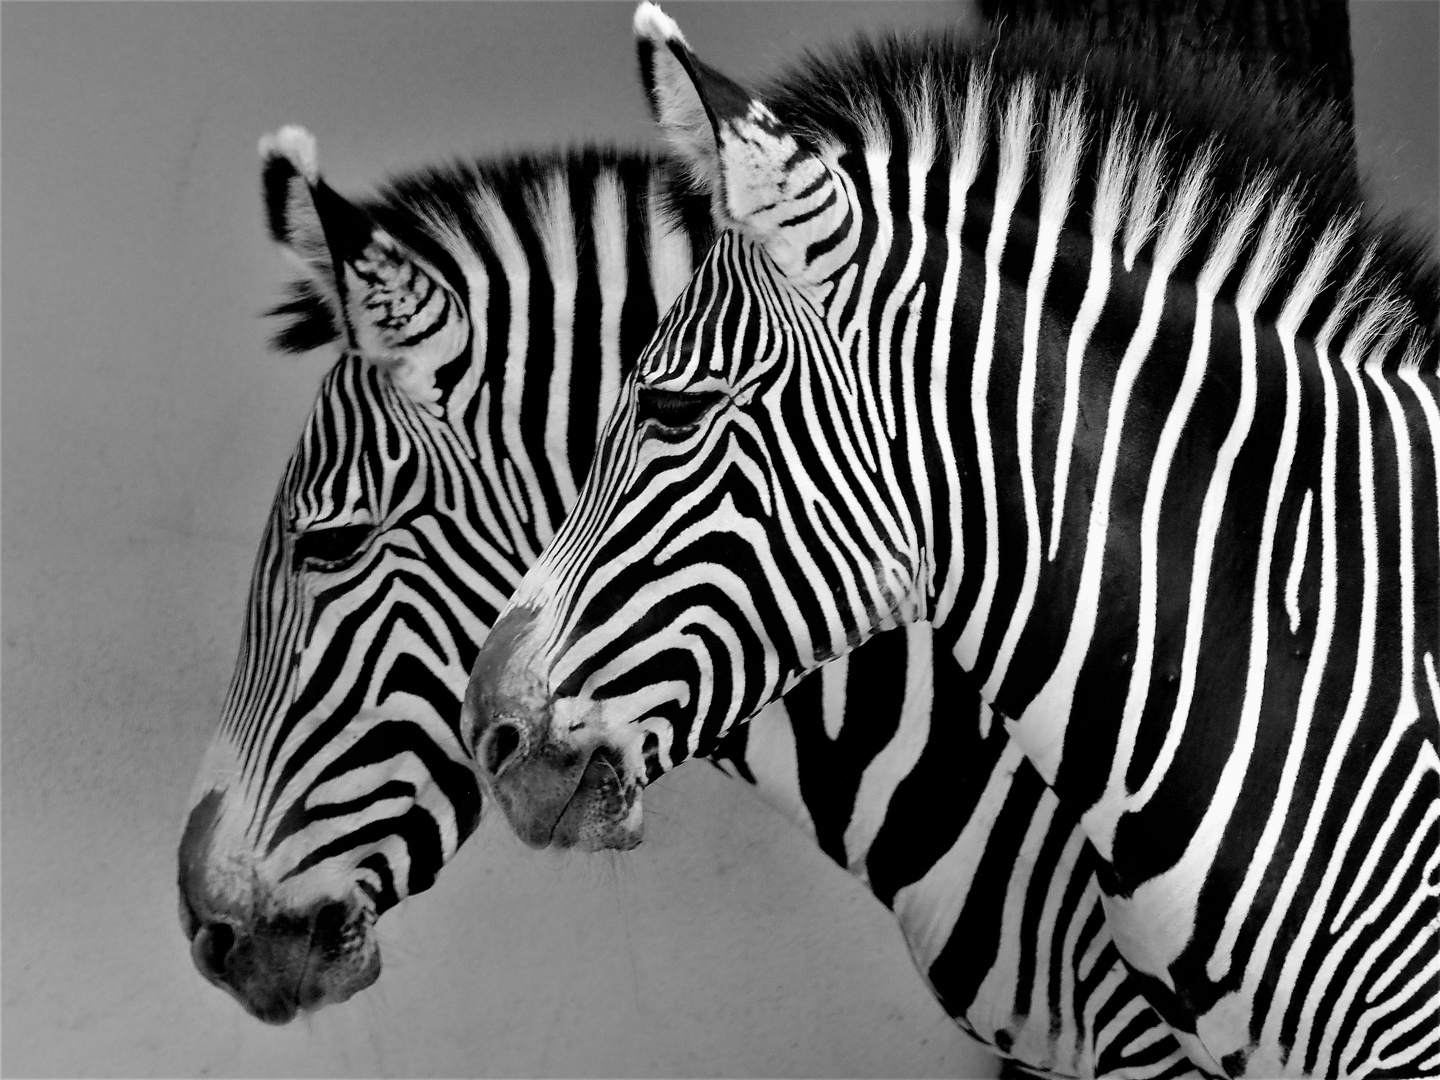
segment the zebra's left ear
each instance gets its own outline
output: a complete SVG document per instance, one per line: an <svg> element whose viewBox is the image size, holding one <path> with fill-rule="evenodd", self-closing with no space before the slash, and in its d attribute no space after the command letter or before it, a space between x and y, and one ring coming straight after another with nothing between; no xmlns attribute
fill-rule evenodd
<svg viewBox="0 0 1440 1080"><path fill-rule="evenodd" d="M787 276L803 280L821 280L849 256L847 245L834 243L851 211L850 190L841 174L796 140L762 101L695 58L677 24L655 4L645 0L638 6L634 20L641 77L655 120L698 179L711 191L720 224L734 224L761 242Z"/></svg>
<svg viewBox="0 0 1440 1080"><path fill-rule="evenodd" d="M386 369L397 386L435 416L442 412L435 373L463 353L471 331L466 306L439 270L379 226L368 214L333 191L319 174L314 138L301 127L288 126L261 140L262 178L269 227L275 240L298 257L346 333L348 349Z"/></svg>

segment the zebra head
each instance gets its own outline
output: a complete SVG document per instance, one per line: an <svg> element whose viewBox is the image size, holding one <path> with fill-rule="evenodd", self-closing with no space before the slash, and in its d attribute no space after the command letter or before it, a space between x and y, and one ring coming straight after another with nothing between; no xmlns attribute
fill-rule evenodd
<svg viewBox="0 0 1440 1080"><path fill-rule="evenodd" d="M328 188L316 170L313 141L300 129L288 128L262 143L265 193L273 236L303 261L309 277L289 313L309 312L316 345L337 330L347 350L325 379L277 492L253 573L242 646L218 731L201 767L179 851L180 918L197 968L261 1020L282 1024L301 1011L345 999L376 980L381 964L372 924L383 911L426 887L478 821L481 797L455 725L461 688L478 641L524 568L515 539L498 526L489 534L470 501L494 495L473 473L473 456L447 415L459 395L452 372L466 367L472 336L466 286L438 249L418 251L423 239L397 236ZM454 552L477 552L471 567Z"/></svg>
<svg viewBox="0 0 1440 1080"><path fill-rule="evenodd" d="M855 363L867 352L837 335L838 315L867 302L875 286L856 275L863 223L873 233L870 178L836 146L813 145L784 126L764 103L695 59L673 21L647 3L636 14L640 67L652 109L670 141L710 191L720 236L664 320L621 393L576 506L481 648L467 693L462 729L474 749L478 774L522 839L538 846L627 847L639 842L643 783L692 755L708 753L731 726L752 716L827 659L848 651L879 630L925 618L929 585L916 507L895 479L893 457L908 435L898 399L877 401L873 379ZM822 400L837 393L852 397L853 410ZM863 551L848 538L857 530L865 536Z"/></svg>

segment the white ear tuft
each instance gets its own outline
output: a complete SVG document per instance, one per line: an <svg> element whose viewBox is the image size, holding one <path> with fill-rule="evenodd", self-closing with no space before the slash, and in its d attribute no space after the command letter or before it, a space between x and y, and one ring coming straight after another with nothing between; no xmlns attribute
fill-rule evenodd
<svg viewBox="0 0 1440 1080"><path fill-rule="evenodd" d="M263 158L285 157L311 186L317 181L319 175L317 147L314 137L304 128L297 125L285 125L272 135L266 135L260 140L259 151Z"/></svg>
<svg viewBox="0 0 1440 1080"><path fill-rule="evenodd" d="M688 48L688 43L676 22L662 11L658 5L648 0L642 0L635 12L633 26L635 35L649 40L657 46L665 45L673 41Z"/></svg>

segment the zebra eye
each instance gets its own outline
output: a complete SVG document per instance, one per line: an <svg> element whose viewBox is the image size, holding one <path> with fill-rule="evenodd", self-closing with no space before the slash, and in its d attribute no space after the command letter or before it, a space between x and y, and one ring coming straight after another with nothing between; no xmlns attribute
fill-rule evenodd
<svg viewBox="0 0 1440 1080"><path fill-rule="evenodd" d="M293 565L295 570L338 570L350 563L363 548L374 529L369 523L343 526L317 528L295 535L293 551Z"/></svg>
<svg viewBox="0 0 1440 1080"><path fill-rule="evenodd" d="M662 428L677 432L692 429L698 425L708 411L727 396L721 391L686 392L639 386L637 400L637 421L642 426L648 421L654 421Z"/></svg>

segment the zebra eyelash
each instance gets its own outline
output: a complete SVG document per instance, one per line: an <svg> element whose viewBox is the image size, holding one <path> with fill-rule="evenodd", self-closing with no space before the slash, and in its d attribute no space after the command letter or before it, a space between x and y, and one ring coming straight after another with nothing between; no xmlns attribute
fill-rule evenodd
<svg viewBox="0 0 1440 1080"><path fill-rule="evenodd" d="M723 391L678 391L642 386L637 387L637 425L643 426L651 420L667 433L686 433L696 428L710 410L727 396Z"/></svg>
<svg viewBox="0 0 1440 1080"><path fill-rule="evenodd" d="M371 524L354 524L313 529L294 536L292 564L295 571L309 570L334 571L350 565L363 550L373 531Z"/></svg>

